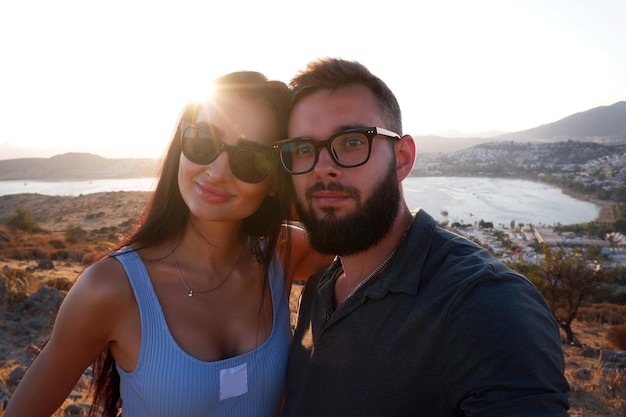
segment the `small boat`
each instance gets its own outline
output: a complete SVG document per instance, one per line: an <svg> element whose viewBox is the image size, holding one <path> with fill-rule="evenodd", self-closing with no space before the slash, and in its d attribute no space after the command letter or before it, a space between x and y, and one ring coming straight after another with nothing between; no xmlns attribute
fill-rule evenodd
<svg viewBox="0 0 626 417"><path fill-rule="evenodd" d="M448 212L446 209L444 209L440 211L441 215L446 216L448 216L449 213Z"/></svg>

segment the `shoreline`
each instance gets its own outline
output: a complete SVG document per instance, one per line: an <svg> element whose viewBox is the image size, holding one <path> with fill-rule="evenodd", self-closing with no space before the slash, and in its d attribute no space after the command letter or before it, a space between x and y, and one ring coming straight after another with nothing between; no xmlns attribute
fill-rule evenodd
<svg viewBox="0 0 626 417"><path fill-rule="evenodd" d="M613 204L607 201L601 200L594 198L589 195L573 191L565 187L554 184L550 184L556 186L560 189L562 193L571 197L582 201L586 201L596 205L600 207L600 210L597 217L596 217L595 221L599 223L605 223L610 224L615 222L615 217L613 213Z"/></svg>
<svg viewBox="0 0 626 417"><path fill-rule="evenodd" d="M573 198L577 200L592 203L600 208L594 219L585 223L588 223L593 221L604 224L611 224L615 222L614 209L615 203L608 201L597 199L587 194L576 192L561 185L543 181L535 177L524 177L519 179L549 185L558 188L562 194ZM18 196L31 195L36 195L41 198L45 198L45 196L52 197L56 200L61 199L72 198L87 199L94 194L121 193L129 193L133 195L149 194L153 191L126 190L128 191L97 191L93 193L81 193L75 196L69 195L58 195L40 194L36 192L12 193L0 196L1 202L8 203L5 199L11 196L18 200L22 198ZM510 177L477 176L484 178L492 178L513 179ZM422 177L422 175L414 175L411 177ZM0 204L1 207L6 204ZM57 213L61 215L66 213Z"/></svg>
<svg viewBox="0 0 626 417"><path fill-rule="evenodd" d="M587 194L576 192L562 185L554 183L543 181L540 179L532 176L522 177L523 179L553 186L559 188L563 194L579 200L588 202L601 207L594 221L600 223L612 224L616 220L613 211L613 206L614 204L608 201L597 199Z"/></svg>
<svg viewBox="0 0 626 417"><path fill-rule="evenodd" d="M533 176L522 176L518 178L514 178L506 176L501 176L473 175L469 176L457 175L460 177L471 177L473 176L483 178L519 179L535 182L552 186L560 189L563 194L573 198L591 203L600 207L600 209L594 221L600 223L611 224L615 222L615 218L613 209L614 203L607 201L597 199L587 194L576 192L559 184L543 181ZM437 176L439 175L412 175L415 177L420 177Z"/></svg>

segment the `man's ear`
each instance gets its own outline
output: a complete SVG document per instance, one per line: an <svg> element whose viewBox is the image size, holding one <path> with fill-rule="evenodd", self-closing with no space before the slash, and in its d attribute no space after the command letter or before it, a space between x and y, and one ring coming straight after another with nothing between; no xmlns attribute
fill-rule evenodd
<svg viewBox="0 0 626 417"><path fill-rule="evenodd" d="M416 149L414 139L409 135L405 135L395 144L396 160L396 167L398 179L399 181L403 181L411 172L415 161Z"/></svg>

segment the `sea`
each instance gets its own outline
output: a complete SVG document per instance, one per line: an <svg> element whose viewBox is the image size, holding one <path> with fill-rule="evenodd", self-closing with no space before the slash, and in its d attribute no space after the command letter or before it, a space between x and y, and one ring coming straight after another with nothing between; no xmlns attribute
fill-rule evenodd
<svg viewBox="0 0 626 417"><path fill-rule="evenodd" d="M552 226L582 223L596 220L601 207L589 202L576 199L563 193L558 187L538 182L526 180L477 177L409 177L403 181L404 196L411 209L422 208L438 221L456 222L473 225L481 221L490 222L497 226L510 227L511 223L518 224L531 224L537 226ZM85 181L60 181L56 182L34 181L0 181L0 196L24 193L36 193L46 195L73 196L93 193L115 191L153 191L156 185L156 178L134 178L132 179L109 179Z"/></svg>

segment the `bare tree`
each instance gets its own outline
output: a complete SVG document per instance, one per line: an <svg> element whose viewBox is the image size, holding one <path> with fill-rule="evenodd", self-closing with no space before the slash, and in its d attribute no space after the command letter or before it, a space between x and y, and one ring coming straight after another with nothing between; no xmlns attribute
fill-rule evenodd
<svg viewBox="0 0 626 417"><path fill-rule="evenodd" d="M574 343L574 336L571 325L583 303L591 299L597 294L601 292L606 281L605 276L595 263L590 262L582 250L573 250L568 254L564 248L554 248L546 247L544 260L540 268L543 285L542 292L548 303L559 325L566 332L566 340L570 343Z"/></svg>
<svg viewBox="0 0 626 417"><path fill-rule="evenodd" d="M541 291L560 327L565 332L567 342L574 343L574 335L571 325L582 305L604 290L604 286L608 279L605 273L599 268L597 264L589 260L584 251L577 249L566 250L565 248L545 247L544 252L544 260L535 267L521 264L511 266L526 275Z"/></svg>

